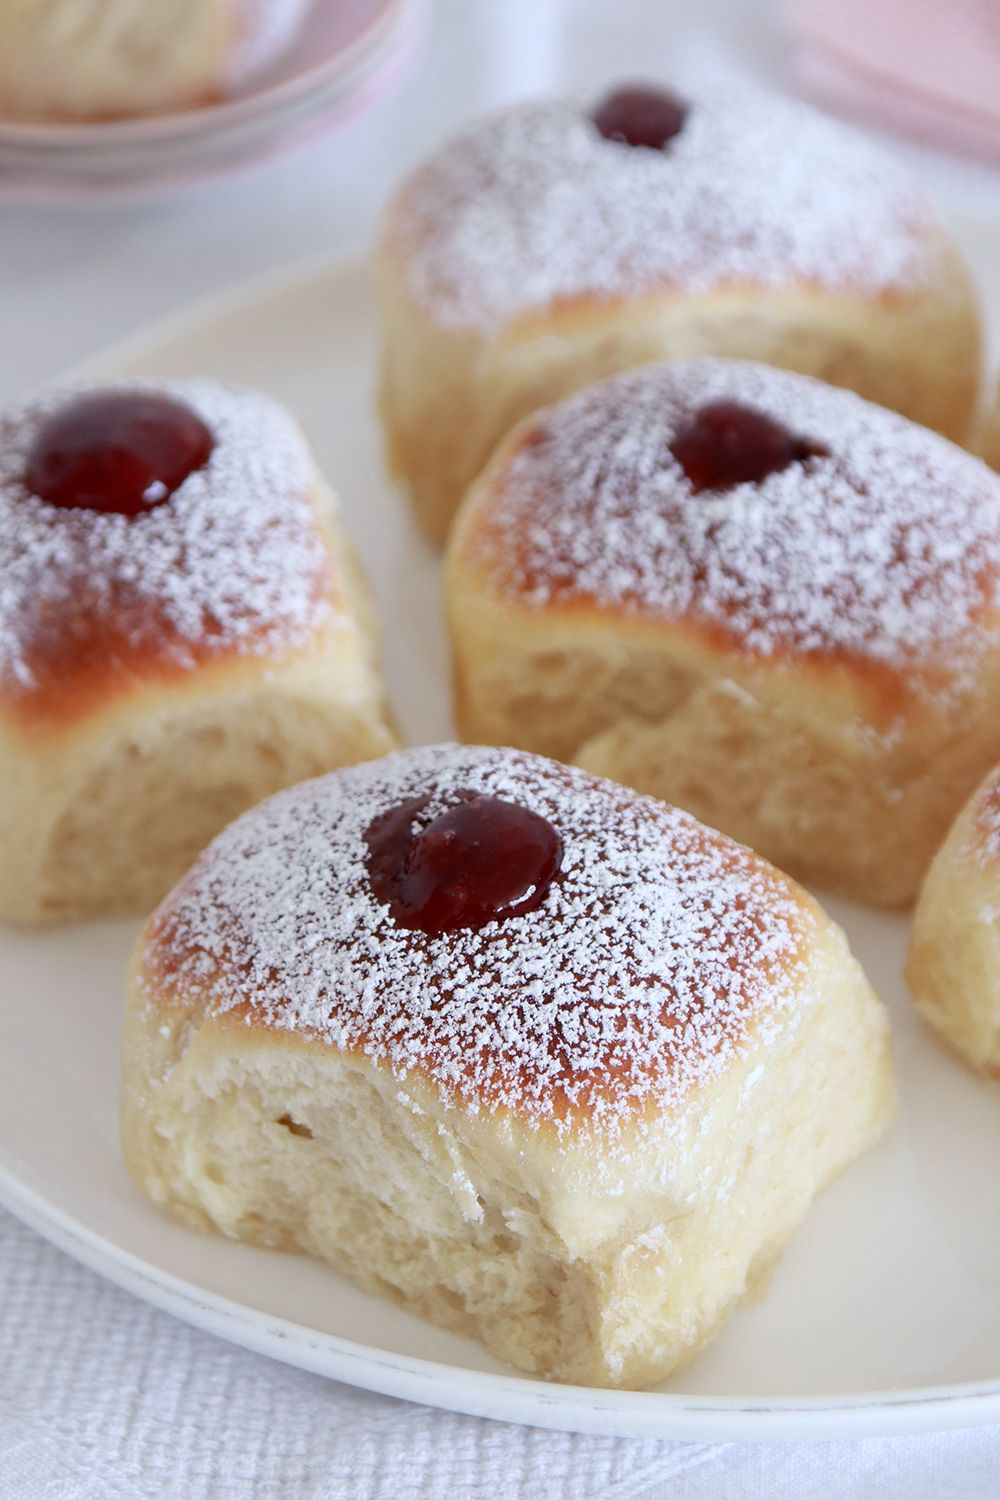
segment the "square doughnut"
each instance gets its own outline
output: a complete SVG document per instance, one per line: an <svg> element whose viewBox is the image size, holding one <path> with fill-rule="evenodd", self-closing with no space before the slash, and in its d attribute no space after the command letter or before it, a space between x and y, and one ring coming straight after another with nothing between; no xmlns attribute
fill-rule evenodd
<svg viewBox="0 0 1000 1500"><path fill-rule="evenodd" d="M552 761L509 750L437 745L399 753L282 791L226 829L149 921L134 953L127 1008L122 1114L124 1160L140 1189L182 1223L274 1249L305 1252L440 1325L477 1337L503 1361L553 1379L596 1385L640 1385L665 1377L709 1341L747 1290L760 1282L820 1188L880 1135L894 1105L887 1019L840 931L805 892L757 856L679 811Z"/></svg>
<svg viewBox="0 0 1000 1500"><path fill-rule="evenodd" d="M0 413L0 916L33 923L152 908L214 834L237 813L282 785L384 751L395 743L385 717L371 601L328 490L291 415L266 396L202 379L56 392ZM27 476L39 438L74 410L118 411L141 402L146 440L162 404L206 435L211 452L171 493L133 515L92 508L109 500L99 484L91 505L66 506L32 492Z"/></svg>
<svg viewBox="0 0 1000 1500"><path fill-rule="evenodd" d="M471 742L509 744L577 763L692 811L801 878L884 907L908 905L958 809L1000 752L1000 477L945 439L849 392L763 365L708 359L644 367L612 378L528 418L501 447L469 494L448 545L447 592L458 728Z"/></svg>

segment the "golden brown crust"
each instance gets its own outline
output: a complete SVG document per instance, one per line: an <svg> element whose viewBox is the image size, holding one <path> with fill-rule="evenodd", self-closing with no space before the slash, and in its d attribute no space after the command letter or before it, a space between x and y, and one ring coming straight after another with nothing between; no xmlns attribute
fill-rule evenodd
<svg viewBox="0 0 1000 1500"><path fill-rule="evenodd" d="M111 615L101 606L89 611L85 604L65 616L63 638L27 654L33 679L30 688L6 699L1 710L16 733L36 739L60 735L110 710L118 702L139 692L164 692L183 685L198 671L206 687L215 675L223 676L244 661L265 655L273 665L284 658L273 650L261 652L265 633L246 635L244 646L221 652L207 643L197 646L180 640L167 619L143 611L144 640L135 641L127 611ZM340 602L331 577L318 581L314 601L336 608Z"/></svg>

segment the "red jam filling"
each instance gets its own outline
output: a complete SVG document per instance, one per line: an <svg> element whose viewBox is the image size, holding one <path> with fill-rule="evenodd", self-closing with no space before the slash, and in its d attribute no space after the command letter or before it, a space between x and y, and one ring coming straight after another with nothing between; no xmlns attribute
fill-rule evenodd
<svg viewBox="0 0 1000 1500"><path fill-rule="evenodd" d="M368 874L375 897L386 905L398 926L438 935L507 920L535 909L542 903L562 863L562 839L547 819L515 803L469 792L418 832L413 825L430 797L412 799L375 818L366 832Z"/></svg>
<svg viewBox="0 0 1000 1500"><path fill-rule="evenodd" d="M593 123L604 138L627 146L660 149L683 130L689 107L672 94L652 86L632 85L618 88L610 93L597 105L592 114Z"/></svg>
<svg viewBox="0 0 1000 1500"><path fill-rule="evenodd" d="M670 450L695 490L724 490L743 483L760 481L770 474L824 453L820 447L796 436L764 413L735 401L720 400L703 406L675 438Z"/></svg>
<svg viewBox="0 0 1000 1500"><path fill-rule="evenodd" d="M25 481L30 491L59 508L80 508L135 517L166 501L190 474L205 465L214 447L214 436L193 410L174 398L152 392L124 390L85 395L57 410L39 429L29 454Z"/></svg>

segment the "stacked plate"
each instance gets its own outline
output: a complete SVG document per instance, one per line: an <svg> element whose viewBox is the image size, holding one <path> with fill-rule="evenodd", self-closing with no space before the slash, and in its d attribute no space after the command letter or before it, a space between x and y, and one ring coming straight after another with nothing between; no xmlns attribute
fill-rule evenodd
<svg viewBox="0 0 1000 1500"><path fill-rule="evenodd" d="M72 124L0 121L0 189L54 191L135 190L181 185L198 178L215 175L274 152L367 106L388 86L410 54L419 28L420 0L316 0L296 43L274 68L254 79L252 85L210 106L152 117Z"/></svg>

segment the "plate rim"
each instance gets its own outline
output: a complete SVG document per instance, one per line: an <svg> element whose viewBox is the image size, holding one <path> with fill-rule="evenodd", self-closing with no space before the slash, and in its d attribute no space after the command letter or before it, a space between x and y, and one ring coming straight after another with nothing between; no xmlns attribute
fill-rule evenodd
<svg viewBox="0 0 1000 1500"><path fill-rule="evenodd" d="M782 1442L892 1436L983 1425L1000 1419L1000 1376L975 1381L796 1397L694 1396L678 1391L618 1390L551 1383L518 1373L483 1371L386 1350L272 1315L161 1269L84 1224L0 1164L0 1204L74 1260L143 1301L227 1342L307 1371L379 1393L477 1417L567 1431L702 1441ZM307 291L312 283L360 279L370 284L370 265L360 244L341 254L321 253L270 269L224 289L213 291L153 320L72 366L50 385L72 384L105 376L111 364L134 364L140 352L168 339L183 339L192 331L251 303ZM974 233L1000 233L1000 226L988 216L964 214L956 217Z"/></svg>
<svg viewBox="0 0 1000 1500"><path fill-rule="evenodd" d="M385 1395L472 1416L558 1430L701 1441L787 1442L899 1435L984 1425L1000 1417L1000 1378L955 1384L806 1397L695 1397L684 1393L567 1385L510 1373L476 1370L381 1349L256 1310L158 1268L83 1225L0 1166L0 1204L74 1260L143 1301L229 1343L315 1374Z"/></svg>

